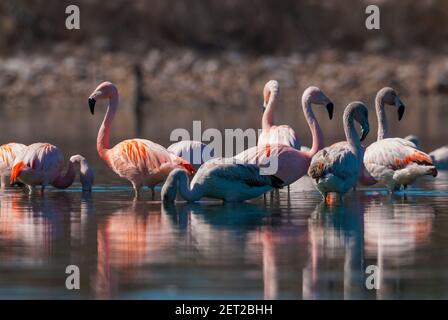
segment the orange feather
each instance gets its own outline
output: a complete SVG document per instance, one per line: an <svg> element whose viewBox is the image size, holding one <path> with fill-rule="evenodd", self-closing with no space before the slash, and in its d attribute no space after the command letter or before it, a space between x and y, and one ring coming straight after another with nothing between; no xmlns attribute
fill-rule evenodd
<svg viewBox="0 0 448 320"><path fill-rule="evenodd" d="M10 183L12 184L16 182L17 180L17 178L22 170L25 166L25 163L21 161L20 162L13 166L12 170L11 171Z"/></svg>

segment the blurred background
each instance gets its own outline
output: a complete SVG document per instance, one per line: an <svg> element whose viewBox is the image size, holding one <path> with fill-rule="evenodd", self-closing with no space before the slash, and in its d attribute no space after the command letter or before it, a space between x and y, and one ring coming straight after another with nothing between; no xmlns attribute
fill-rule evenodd
<svg viewBox="0 0 448 320"><path fill-rule="evenodd" d="M191 130L193 120L202 120L202 128L259 128L261 124L262 87L270 78L280 81L281 96L276 122L289 124L296 130L304 145L311 145L310 135L300 107L300 96L308 85L318 85L336 102L336 117L330 122L321 108L316 108L328 144L343 138L342 110L350 101L361 100L369 104L372 132L367 143L375 139L376 121L373 102L376 93L382 86L391 86L397 89L407 107L404 119L399 123L394 109L388 110L393 136L403 136L413 133L420 136L423 149L427 151L446 143L446 108L448 89L448 27L448 2L443 0L347 1L290 0L276 1L272 0L184 1L167 0L103 1L97 0L49 1L2 0L0 4L0 123L2 130L2 143L13 141L28 143L43 140L64 145L67 153L83 152L96 158L95 145L96 135L105 110L100 107L94 117L88 112L87 97L100 81L109 80L117 84L120 91L120 107L112 132L113 143L137 135L168 146L170 131L179 127ZM376 3L381 9L381 30L365 29L365 7ZM79 5L81 15L80 30L67 30L65 7L71 4Z"/></svg>

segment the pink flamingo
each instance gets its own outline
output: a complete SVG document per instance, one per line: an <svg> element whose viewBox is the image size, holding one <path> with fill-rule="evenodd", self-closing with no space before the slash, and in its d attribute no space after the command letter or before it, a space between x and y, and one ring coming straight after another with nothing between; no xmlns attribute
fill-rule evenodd
<svg viewBox="0 0 448 320"><path fill-rule="evenodd" d="M373 178L369 183L365 183L365 179L362 179L364 184L373 184L373 181L378 181L387 186L390 193L399 188L402 184L406 190L407 185L414 183L417 178L424 175L428 175L437 176L437 170L430 156L423 152L418 150L413 142L400 138L388 138L388 128L386 116L384 110L384 104L395 105L398 109L398 117L400 121L406 108L393 88L386 87L380 90L375 98L376 110L379 123L377 141L372 144L366 149L364 157L364 166L369 175Z"/></svg>
<svg viewBox="0 0 448 320"><path fill-rule="evenodd" d="M82 186L82 190L86 192L91 192L94 181L94 172L84 157L78 154L79 155L75 155L70 158L70 163L80 166L77 168L80 174L80 181Z"/></svg>
<svg viewBox="0 0 448 320"><path fill-rule="evenodd" d="M264 146L256 146L242 152L234 157L236 160L251 164L266 165L273 159L276 159L278 167L274 176L282 181L281 185L284 186L291 184L306 174L312 158L316 153L324 147L323 133L312 110L312 104L316 104L326 106L330 119L332 119L334 106L330 99L324 94L322 90L314 86L306 88L302 96L302 108L306 119L312 134L312 147L309 151L297 150L290 146L279 144L268 144Z"/></svg>
<svg viewBox="0 0 448 320"><path fill-rule="evenodd" d="M293 129L287 125L280 125L278 126L274 125L274 111L276 107L277 97L279 93L279 83L275 80L270 80L265 85L263 91L264 102L263 105L264 111L262 119L262 131L259 137L258 144L260 146L268 144L282 144L290 146L300 151L300 143Z"/></svg>
<svg viewBox="0 0 448 320"><path fill-rule="evenodd" d="M10 177L10 173L15 159L18 154L23 151L26 146L22 144L18 143L7 143L9 144L4 144L0 146L0 167L1 185L1 189L3 189L9 185Z"/></svg>
<svg viewBox="0 0 448 320"><path fill-rule="evenodd" d="M77 159L71 159L66 173L62 175L64 163L62 151L57 147L48 143L34 143L24 148L22 152L16 157L12 167L10 181L12 185L18 181L24 183L28 188L31 195L36 185L41 185L43 191L47 185L51 185L56 188L63 189L67 188L74 182L76 175L75 163ZM84 176L83 172L80 173L82 183L83 181L87 184L82 188L87 190L91 188L91 183L93 183L93 175ZM88 169L88 165L84 158L84 163Z"/></svg>
<svg viewBox="0 0 448 320"><path fill-rule="evenodd" d="M309 176L316 180L318 189L326 202L328 193L335 192L341 197L351 188L355 186L362 168L362 161L363 151L360 141L363 141L369 132L368 113L367 107L362 102L353 102L348 105L344 111L343 120L344 130L346 137L346 141L336 143L319 151L312 159L308 172ZM360 138L354 126L354 121L356 121L362 126L362 134Z"/></svg>
<svg viewBox="0 0 448 320"><path fill-rule="evenodd" d="M97 140L97 150L100 157L115 173L131 182L136 196L138 198L140 190L143 185L148 185L153 191L153 187L159 183L163 182L171 171L176 168L180 168L187 171L191 174L195 171L191 164L181 158L174 155L160 145L148 140L140 139L130 139L122 141L111 148L109 140L111 125L118 107L119 98L117 86L109 82L103 82L97 87L89 97L88 101L91 113L94 114L94 109L96 101L100 99L109 99L109 104L104 119L98 133Z"/></svg>

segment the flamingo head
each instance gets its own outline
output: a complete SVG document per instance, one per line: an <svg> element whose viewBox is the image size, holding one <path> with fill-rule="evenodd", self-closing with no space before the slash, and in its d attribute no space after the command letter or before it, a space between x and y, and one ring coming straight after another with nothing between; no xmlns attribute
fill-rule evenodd
<svg viewBox="0 0 448 320"><path fill-rule="evenodd" d="M302 102L306 104L306 103L322 105L325 106L328 112L330 120L333 118L334 106L333 102L327 97L321 89L315 86L309 86L304 92L302 96Z"/></svg>
<svg viewBox="0 0 448 320"><path fill-rule="evenodd" d="M263 105L263 110L266 108L271 96L275 96L278 94L279 90L279 85L278 81L274 80L269 80L265 85L263 91L263 100L264 98Z"/></svg>
<svg viewBox="0 0 448 320"><path fill-rule="evenodd" d="M405 106L401 100L399 96L393 88L389 87L384 87L379 91L377 95L377 99L380 99L381 102L385 104L394 106L397 108L398 116L398 118L399 122L402 118L405 111Z"/></svg>
<svg viewBox="0 0 448 320"><path fill-rule="evenodd" d="M83 156L79 155L75 155L70 158L70 162L79 164L79 171L80 179L82 186L82 190L85 192L91 192L93 184L94 184L94 174L93 170L90 166L87 161Z"/></svg>
<svg viewBox="0 0 448 320"><path fill-rule="evenodd" d="M94 110L95 106L97 100L104 99L110 99L118 95L118 91L116 86L113 83L105 81L107 82L102 82L92 93L89 97L88 100L89 107L92 114L94 114Z"/></svg>
<svg viewBox="0 0 448 320"><path fill-rule="evenodd" d="M364 103L357 101L349 104L348 109L352 112L354 120L358 122L360 124L361 128L361 136L360 141L364 141L367 136L370 130L369 128L368 115L368 109Z"/></svg>

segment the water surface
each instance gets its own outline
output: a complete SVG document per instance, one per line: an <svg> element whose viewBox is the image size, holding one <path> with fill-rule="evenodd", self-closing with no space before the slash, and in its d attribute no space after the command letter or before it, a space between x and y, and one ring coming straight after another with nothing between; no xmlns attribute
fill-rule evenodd
<svg viewBox="0 0 448 320"><path fill-rule="evenodd" d="M293 185L290 195L285 191L245 203L224 205L220 202L207 200L195 204L179 203L167 206L161 204L158 197L153 201L148 190L140 200L135 200L128 185L97 185L92 195L82 195L79 184L63 192L49 188L45 195L28 195L17 189L0 194L0 298L70 298L194 299L199 298L222 299L369 299L448 298L448 174L441 174L435 179L425 179L404 194L388 196L383 188L362 188L348 194L343 203L324 205L309 179L303 179ZM65 289L65 267L71 264L79 266L81 273L81 288L78 292ZM380 271L380 290L367 290L365 286L367 265L377 265Z"/></svg>

